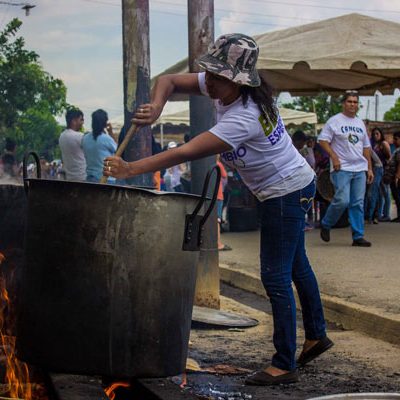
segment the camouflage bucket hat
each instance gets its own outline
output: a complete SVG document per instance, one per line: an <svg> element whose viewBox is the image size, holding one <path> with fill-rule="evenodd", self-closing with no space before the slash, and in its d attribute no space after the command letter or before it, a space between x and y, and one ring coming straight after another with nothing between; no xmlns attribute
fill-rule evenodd
<svg viewBox="0 0 400 400"><path fill-rule="evenodd" d="M219 37L209 49L207 54L203 56L197 61L200 67L210 72L224 77L238 84L255 87L260 86L260 78L257 71L256 66L259 50L258 46L255 41L251 37L241 34L227 34Z"/></svg>

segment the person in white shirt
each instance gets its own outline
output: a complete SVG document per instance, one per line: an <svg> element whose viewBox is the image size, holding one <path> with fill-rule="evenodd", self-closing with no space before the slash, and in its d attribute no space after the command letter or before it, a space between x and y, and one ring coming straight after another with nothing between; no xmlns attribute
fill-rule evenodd
<svg viewBox="0 0 400 400"><path fill-rule="evenodd" d="M273 340L276 351L272 358L271 364L247 378L245 383L253 385L276 385L296 382L298 378L296 367L296 308L292 285L292 280L297 288L301 303L305 333L305 342L297 363L303 366L334 345L326 335L326 327L317 282L305 252L304 236L305 214L311 205L315 191L314 172L293 145L272 96L272 89L257 72L256 65L259 50L255 40L243 34L231 34L220 36L198 63L207 72L187 74L165 75L158 79L152 91L151 103L140 106L135 114L134 123L141 125L151 124L159 117L168 98L175 92L207 95L213 99L217 114L217 124L206 131L198 135L184 145L144 159L129 163L116 156L105 158L103 174L123 178L162 169L188 161L219 153L223 162L238 171L244 182L261 202L261 275L263 283L272 305L274 324Z"/></svg>
<svg viewBox="0 0 400 400"><path fill-rule="evenodd" d="M166 190L169 191L179 192L183 192L183 188L181 182L181 176L185 169L185 164L181 164L179 165L175 165L167 169L164 175L164 179L166 186ZM178 145L176 142L172 141L168 143L167 149L169 150L177 147Z"/></svg>
<svg viewBox="0 0 400 400"><path fill-rule="evenodd" d="M335 189L335 194L321 222L321 239L326 242L330 242L330 230L348 207L349 219L352 230L353 246L370 247L371 243L364 239L364 202L366 183L372 183L373 177L371 158L371 147L366 128L364 122L356 116L358 109L359 98L357 92L350 91L345 93L342 99L342 113L337 114L328 120L320 134L318 139L321 146L330 156L330 162L331 180Z"/></svg>
<svg viewBox="0 0 400 400"><path fill-rule="evenodd" d="M83 112L78 109L69 109L66 114L66 120L67 128L61 134L59 140L59 145L61 150L63 163L65 172L66 180L83 181L86 179L86 163L82 145L83 133L80 131L84 122Z"/></svg>

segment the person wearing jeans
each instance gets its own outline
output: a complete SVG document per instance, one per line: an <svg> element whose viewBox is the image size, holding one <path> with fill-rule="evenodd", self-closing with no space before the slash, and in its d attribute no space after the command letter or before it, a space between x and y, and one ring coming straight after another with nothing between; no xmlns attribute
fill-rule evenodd
<svg viewBox="0 0 400 400"><path fill-rule="evenodd" d="M312 202L315 192L315 183L313 181L303 189L293 192L284 196L268 199L261 203L261 279L271 302L273 312L274 330L273 341L276 351L272 359L272 364L280 369L292 370L296 368L295 356L296 346L296 306L291 282L294 281L301 304L306 339L313 341L324 340L329 343L325 333L325 321L317 281L306 254L304 240L305 214L312 206Z"/></svg>
<svg viewBox="0 0 400 400"><path fill-rule="evenodd" d="M378 224L378 218L375 218L376 209L379 207L380 187L381 187L383 174L383 166L382 162L376 153L372 149L371 154L371 158L373 166L373 171L374 177L373 182L369 186L365 198L364 213L368 223L371 224L371 223Z"/></svg>
<svg viewBox="0 0 400 400"><path fill-rule="evenodd" d="M372 130L371 139L371 145L373 150L379 158L384 168L391 156L390 146L388 142L385 140L384 135L381 129L376 127ZM391 202L389 189L389 185L382 182L380 186L379 195L379 211L378 220L382 222L386 222L390 221L390 210Z"/></svg>
<svg viewBox="0 0 400 400"><path fill-rule="evenodd" d="M349 220L353 233L353 241L364 237L364 212L363 208L366 182L366 176L364 171L358 172L343 171L339 170L331 173L331 180L335 189L335 195L322 221L323 226L329 229L334 226L347 207L348 209Z"/></svg>
<svg viewBox="0 0 400 400"><path fill-rule="evenodd" d="M158 119L167 100L174 93L202 94L211 97L216 110L216 124L181 146L153 156L129 163L118 157L109 157L105 159L103 172L108 176L114 176L120 179L168 167L184 162L220 153L221 161L238 174L249 189L261 203L263 215L260 252L261 256L261 276L273 307L275 353L271 362L245 379L247 385L278 385L298 382L297 364L304 366L333 346L332 341L327 337L318 286L305 252L304 235L305 213L312 204L315 188L315 173L294 147L277 108L272 89L264 78L258 74L256 66L259 49L254 39L246 35L235 33L220 36L205 55L198 60L198 64L206 72L183 74L172 74L159 77L153 88L150 103L141 105L135 114L133 122L139 125L151 124ZM296 317L294 300L291 285L292 280L296 285L300 296L306 335L301 353L296 362Z"/></svg>
<svg viewBox="0 0 400 400"><path fill-rule="evenodd" d="M331 170L331 180L335 189L334 197L330 204L322 221L320 234L322 241L330 242L330 231L347 207L349 212L349 220L352 230L353 246L370 247L371 243L364 239L364 202L366 183L372 183L374 177L371 160L371 147L366 128L364 122L356 116L359 100L357 92L351 91L345 93L342 100L342 113L337 114L328 120L319 136L319 142L330 157Z"/></svg>

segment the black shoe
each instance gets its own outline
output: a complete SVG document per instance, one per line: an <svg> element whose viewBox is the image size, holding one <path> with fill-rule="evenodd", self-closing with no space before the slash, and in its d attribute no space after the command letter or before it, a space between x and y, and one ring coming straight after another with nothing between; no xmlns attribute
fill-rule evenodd
<svg viewBox="0 0 400 400"><path fill-rule="evenodd" d="M389 222L395 222L399 223L400 221L400 217L398 217L393 219Z"/></svg>
<svg viewBox="0 0 400 400"><path fill-rule="evenodd" d="M330 230L325 228L321 225L320 234L321 239L326 242L329 242L330 240Z"/></svg>
<svg viewBox="0 0 400 400"><path fill-rule="evenodd" d="M371 247L371 242L367 241L363 238L361 238L353 240L352 246L365 247Z"/></svg>
<svg viewBox="0 0 400 400"><path fill-rule="evenodd" d="M390 217L381 217L377 219L379 220L377 221L382 222L389 222L391 221Z"/></svg>
<svg viewBox="0 0 400 400"><path fill-rule="evenodd" d="M297 365L303 366L313 360L320 355L332 347L335 344L327 337L324 338L320 340L306 352L303 351L300 355L297 361Z"/></svg>
<svg viewBox="0 0 400 400"><path fill-rule="evenodd" d="M296 383L299 379L297 370L296 370L277 376L273 376L264 371L259 371L253 374L246 378L245 383L246 385L265 386Z"/></svg>

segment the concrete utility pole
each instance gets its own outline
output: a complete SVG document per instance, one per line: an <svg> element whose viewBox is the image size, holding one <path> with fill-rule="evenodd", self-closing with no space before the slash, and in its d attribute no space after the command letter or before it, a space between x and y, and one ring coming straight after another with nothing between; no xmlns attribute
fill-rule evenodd
<svg viewBox="0 0 400 400"><path fill-rule="evenodd" d="M375 94L375 121L378 121L379 117L378 111L379 109L379 95L377 94Z"/></svg>
<svg viewBox="0 0 400 400"><path fill-rule="evenodd" d="M149 4L148 0L122 0L123 55L124 102L124 122L125 132L129 129L133 115L138 106L144 103L148 103L150 99L150 57L149 34ZM133 161L152 155L151 130L151 126L142 127L135 135L125 150L123 158L128 161ZM152 174L146 174L131 178L126 180L128 184L144 186L153 186L152 179Z"/></svg>
<svg viewBox="0 0 400 400"><path fill-rule="evenodd" d="M196 305L219 309L220 305L219 294L220 290L219 281L219 263L217 243L217 215L216 208L205 225L204 240L200 254L196 287L195 301ZM199 72L195 59L207 52L209 44L214 41L214 7L213 0L188 0L189 54L189 72ZM214 122L214 109L210 99L203 96L190 96L190 134L192 138L210 128ZM201 193L205 177L209 169L215 164L215 156L191 162L192 192L196 194Z"/></svg>

